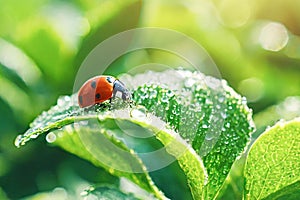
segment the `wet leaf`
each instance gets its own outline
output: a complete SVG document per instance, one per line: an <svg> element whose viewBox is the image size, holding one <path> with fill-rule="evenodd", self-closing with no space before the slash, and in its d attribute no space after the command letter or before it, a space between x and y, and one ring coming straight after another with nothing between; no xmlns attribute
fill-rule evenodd
<svg viewBox="0 0 300 200"><path fill-rule="evenodd" d="M124 77L126 84L133 86L134 90L133 96L137 104L145 106L151 112L168 122L173 129L180 134L183 139L187 141L204 161L204 165L208 173L208 182L205 187L205 193L204 198L215 198L224 181L228 174L233 163L241 154L249 141L250 133L255 129L251 117L251 113L246 104L246 100L237 94L229 87L225 81L219 80L202 74L198 72L192 72L181 70L168 70L163 73L150 72L132 77ZM156 83L160 83L159 87Z"/></svg>
<svg viewBox="0 0 300 200"><path fill-rule="evenodd" d="M154 194L157 198L161 198L162 195L156 187L149 176L146 167L153 163L160 163L159 155L165 158L165 153L157 154L158 157L153 156L147 157L143 156L146 152L140 152L139 146L143 145L142 150L150 148L152 146L142 143L133 137L128 137L128 133L126 127L130 127L130 134L134 134L135 129L137 134L146 133L153 134L157 140L161 142L165 147L167 153L175 157L172 161L178 160L179 164L185 173L188 181L193 187L198 188L193 191L193 195L197 198L201 196L205 178L205 171L201 160L185 142L180 140L178 135L170 130L165 129L161 130L164 126L162 121L154 116L150 119L157 121L156 125L146 121L151 115L149 114L148 118L143 118L138 107L134 107L129 110L115 110L104 113L97 113L92 110L87 113L78 112L78 107L73 104L75 96L69 97L65 96L60 98L57 105L37 118L31 125L33 128L29 129L24 135L20 135L16 140L16 146L24 145L28 141L39 136L41 134L49 132L46 137L47 141L61 147L67 151L91 162L98 167L102 167L112 174L121 177L125 177L137 184L142 188ZM158 149L152 149L153 152Z"/></svg>
<svg viewBox="0 0 300 200"><path fill-rule="evenodd" d="M168 70L163 72L150 72L134 76L124 76L120 78L133 93L133 102L129 107L120 100L113 101L112 104L105 103L87 110L79 109L76 100L76 94L70 98L66 96L59 99L57 105L41 115L31 124L31 128L23 135L19 136L16 140L16 146L24 145L28 141L37 137L41 134L51 132L46 136L47 141L60 146L66 150L95 164L104 168L111 173L117 176L124 176L137 184L142 188L161 198L161 194L150 179L147 170L151 169L154 159L159 164L164 161L165 155L170 155L178 162L186 177L194 199L202 199L215 198L227 175L234 161L244 150L253 129L251 111L247 108L245 100L238 95L223 81L205 76L198 72L192 72L181 70ZM151 160L143 155L145 149L152 151L158 150L163 149L164 153L162 157L155 155ZM136 136L152 138L146 141L141 142ZM108 144L112 144L118 148L112 149ZM158 140L164 148L159 147ZM206 169L208 174L206 186ZM138 171L142 174L132 174ZM202 158L204 162L203 168Z"/></svg>
<svg viewBox="0 0 300 200"><path fill-rule="evenodd" d="M125 177L138 185L142 188L153 194L160 199L164 196L163 195L154 184L149 176L145 166L132 149L130 149L121 141L107 131L113 127L107 127L102 127L99 118L98 113L92 110L87 112L80 110L76 100L77 95L70 96L64 96L58 99L57 105L53 107L48 111L43 112L31 125L31 127L25 134L20 135L16 138L15 145L18 147L35 138L42 134L47 133L46 140L50 143L57 145L69 152L89 161L95 165L95 166L102 167L110 173L119 177ZM101 114L102 118L108 117L111 113L106 114ZM107 123L108 126L111 124Z"/></svg>
<svg viewBox="0 0 300 200"><path fill-rule="evenodd" d="M245 199L299 199L300 195L299 193L300 185L300 146L300 118L297 118L288 122L280 122L268 129L255 141L250 150L247 159L244 174L246 179L245 186ZM291 198L287 198L290 194Z"/></svg>

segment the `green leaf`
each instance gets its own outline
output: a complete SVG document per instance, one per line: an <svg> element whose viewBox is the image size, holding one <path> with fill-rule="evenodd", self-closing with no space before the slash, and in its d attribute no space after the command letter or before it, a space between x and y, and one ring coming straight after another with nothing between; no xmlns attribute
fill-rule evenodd
<svg viewBox="0 0 300 200"><path fill-rule="evenodd" d="M300 121L300 117L288 122L280 122L271 128L267 129L256 141L252 146L249 152L247 159L244 173L246 179L245 190L245 199L280 199L279 197L286 195L295 195L295 191L299 191L300 185ZM300 198L299 192L297 192L297 199Z"/></svg>
<svg viewBox="0 0 300 200"><path fill-rule="evenodd" d="M219 80L202 74L198 72L192 72L181 70L167 70L162 73L150 72L132 77L125 76L123 81L128 85L132 85L134 91L133 95L135 100L139 105L143 105L151 112L168 122L173 129L179 133L181 137L187 141L204 161L204 165L208 173L208 182L205 186L205 190L204 199L211 199L215 198L226 178L234 161L240 156L249 141L250 135L254 128L253 122L251 116L251 112L246 104L246 100L237 94L229 87L225 81ZM160 86L156 85L160 82Z"/></svg>
<svg viewBox="0 0 300 200"><path fill-rule="evenodd" d="M63 128L63 132L59 131L55 133L56 136L52 135L48 136L57 138L54 144L59 146L68 151L93 163L95 166L102 167L112 174L119 177L125 177L127 178L149 192L153 193L157 198L162 199L163 195L154 184L148 174L146 167L141 160L132 149L128 148L122 141L107 131L108 127L99 127L98 117L95 115L84 121L77 121L80 123L88 123L89 127L81 126L77 128L70 126ZM140 173L133 173L138 172Z"/></svg>
<svg viewBox="0 0 300 200"><path fill-rule="evenodd" d="M300 182L298 181L281 189L272 194L265 198L265 200L272 200L276 199L277 200L298 200L300 196Z"/></svg>
<svg viewBox="0 0 300 200"><path fill-rule="evenodd" d="M155 137L165 145L167 152L177 158L180 166L186 174L188 182L194 189L193 194L196 198L200 198L204 184L205 174L202 162L196 154L192 150L188 150L188 146L182 141L178 140L170 130L161 130L160 127L156 127L140 119L133 118L129 115L127 110L116 110L106 113L99 113L91 112L92 114L79 116L80 114L77 109L72 100L75 96L71 98L66 96L60 98L57 105L37 118L31 125L33 128L28 130L24 135L17 137L16 142L17 146L23 145L28 141L44 133L51 132L46 136L47 141L59 146L67 151L85 159L97 166L105 168L110 173L119 177L125 177L137 184L144 189L155 194L160 199L162 195L156 187L149 176L145 165L136 154L139 141L129 142L134 139L123 137L126 136L118 126L121 122L125 126L132 128L139 126L138 131L143 133L147 132L155 133ZM129 112L133 114L141 111L134 107Z"/></svg>
<svg viewBox="0 0 300 200"><path fill-rule="evenodd" d="M87 160L95 165L95 166L102 167L112 174L121 177L125 177L127 178L149 192L154 194L157 198L162 199L163 194L159 191L152 181L142 162L137 156L133 150L126 147L124 143L123 143L112 135L108 133L109 127L99 128L99 122L97 113L90 114L80 111L76 101L74 99L78 96L73 94L72 98L65 96L58 99L58 103L48 111L41 114L31 125L32 128L27 131L24 135L20 135L16 138L15 145L18 147L25 144L28 141L37 137L41 134L50 132L46 137L47 141L61 147L67 151ZM132 173L136 171L141 173ZM105 119L106 115L102 114ZM85 126L87 124L90 126ZM116 168L120 170L115 170Z"/></svg>

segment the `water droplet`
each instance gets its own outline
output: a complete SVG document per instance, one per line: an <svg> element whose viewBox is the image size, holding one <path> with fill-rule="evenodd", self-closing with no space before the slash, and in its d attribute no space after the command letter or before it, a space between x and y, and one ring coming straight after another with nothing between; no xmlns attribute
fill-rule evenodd
<svg viewBox="0 0 300 200"><path fill-rule="evenodd" d="M225 112L221 112L221 117L224 119L226 119L227 115Z"/></svg>
<svg viewBox="0 0 300 200"><path fill-rule="evenodd" d="M205 140L211 140L215 137L214 133L210 131L210 132L207 133L205 137Z"/></svg>
<svg viewBox="0 0 300 200"><path fill-rule="evenodd" d="M246 97L242 97L242 99L241 100L243 105L247 105L247 101Z"/></svg>
<svg viewBox="0 0 300 200"><path fill-rule="evenodd" d="M57 106L61 107L62 106L63 106L70 101L70 97L68 96L62 96L58 98L57 102Z"/></svg>
<svg viewBox="0 0 300 200"><path fill-rule="evenodd" d="M224 96L220 96L218 99L218 100L220 103L224 102L225 98Z"/></svg>
<svg viewBox="0 0 300 200"><path fill-rule="evenodd" d="M83 197L88 195L89 194L88 191L85 190L79 194L81 195L79 196L83 196Z"/></svg>
<svg viewBox="0 0 300 200"><path fill-rule="evenodd" d="M51 132L46 135L46 140L48 143L52 143L55 142L57 137L56 136L53 132Z"/></svg>
<svg viewBox="0 0 300 200"><path fill-rule="evenodd" d="M137 119L142 119L146 118L146 114L147 112L145 107L141 106L137 107L137 108L130 111L130 116Z"/></svg>
<svg viewBox="0 0 300 200"><path fill-rule="evenodd" d="M204 124L203 123L202 128L203 128L207 129L208 127L208 125Z"/></svg>
<svg viewBox="0 0 300 200"><path fill-rule="evenodd" d="M194 85L196 81L194 79L190 78L188 78L185 82L185 84L184 82L185 87L190 88Z"/></svg>
<svg viewBox="0 0 300 200"><path fill-rule="evenodd" d="M18 135L15 140L14 145L18 148L22 145L21 142L22 144L23 136L22 135Z"/></svg>
<svg viewBox="0 0 300 200"><path fill-rule="evenodd" d="M228 121L225 125L225 127L230 128L230 123Z"/></svg>
<svg viewBox="0 0 300 200"><path fill-rule="evenodd" d="M167 103L168 101L168 97L164 95L163 95L160 100L161 100L162 103Z"/></svg>
<svg viewBox="0 0 300 200"><path fill-rule="evenodd" d="M210 99L207 98L205 101L205 103L209 105L213 103Z"/></svg>
<svg viewBox="0 0 300 200"><path fill-rule="evenodd" d="M157 96L157 91L155 90L151 90L150 93L149 98L156 98Z"/></svg>
<svg viewBox="0 0 300 200"><path fill-rule="evenodd" d="M168 90L166 94L169 98L170 97L174 96L173 92L170 90Z"/></svg>
<svg viewBox="0 0 300 200"><path fill-rule="evenodd" d="M38 133L32 133L34 134L30 134L30 138L33 139L37 138L39 135Z"/></svg>

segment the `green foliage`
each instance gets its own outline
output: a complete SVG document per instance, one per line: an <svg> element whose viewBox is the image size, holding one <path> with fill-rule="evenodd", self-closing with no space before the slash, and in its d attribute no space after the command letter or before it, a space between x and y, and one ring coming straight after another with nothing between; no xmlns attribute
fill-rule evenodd
<svg viewBox="0 0 300 200"><path fill-rule="evenodd" d="M189 142L197 153L201 156L204 161L204 165L208 173L208 182L205 187L206 193L204 198L214 198L218 192L228 174L233 163L236 159L243 151L248 141L253 128L250 112L246 105L246 100L237 95L226 83L209 77L204 77L199 73L193 73L181 71L174 71L170 70L163 73L151 73L148 79L144 76L143 81L147 82L151 82L152 77L162 80L167 80L164 84L169 88L174 88L175 94L170 90L155 86L143 86L137 89L134 93L134 98L138 104L145 106L146 108L169 123L179 133L181 137ZM176 77L170 83L165 77ZM134 79L126 81L135 83Z"/></svg>
<svg viewBox="0 0 300 200"><path fill-rule="evenodd" d="M253 129L250 112L242 98L223 82L201 75L203 74L179 70L168 70L160 73L151 72L153 76L142 74L123 80L135 83L142 76L145 82L152 77L159 78L181 74L176 80L178 87L172 90L166 89L175 85L165 82L165 89L159 86L143 84L133 91L133 101L135 105L128 106L117 99L111 104L103 104L85 112L79 109L76 100L76 95L69 97L61 97L58 101L57 105L41 115L31 124L31 128L24 135L20 135L16 140L16 146L24 145L28 141L44 133L57 129L55 132L50 132L47 136L47 140L78 156L83 158L98 166L104 167L107 171L114 175L127 178L149 192L154 194L157 198L161 198L161 194L151 180L147 171L147 167L139 157L138 146L139 142L128 136L121 127L130 127L129 131L133 132L132 127L139 126L138 134L150 131L165 147L167 152L176 158L185 175L194 199L214 198L220 189L235 159L243 152L251 133ZM220 133L217 129L209 129L212 123L219 126ZM208 173L208 182L204 186L206 169ZM165 130L167 126L166 121L169 128L173 129L175 133ZM161 118L152 117L149 123L148 117L153 114ZM111 148L111 143L123 150ZM204 157L204 167L199 156ZM177 131L181 138L175 137ZM192 146L194 150L190 149L188 143ZM140 106L144 106L146 110L141 109ZM150 123L156 120L160 123ZM131 172L143 172L137 174Z"/></svg>
<svg viewBox="0 0 300 200"><path fill-rule="evenodd" d="M300 165L299 154L300 156L300 123L299 118L286 123L280 122L267 130L255 141L250 150L246 161L245 170L245 177L246 181L245 190L245 199L298 199L300 195L299 191L300 187L300 175L299 171Z"/></svg>
<svg viewBox="0 0 300 200"><path fill-rule="evenodd" d="M113 35L132 28L141 27L155 27L168 28L185 34L203 46L217 65L223 78L239 93L247 97L249 107L253 109L255 124L258 130L252 135L252 143L267 128L281 119L290 120L299 116L300 72L299 32L300 16L297 8L300 1L273 1L267 0L225 1L184 1L180 0L164 1L118 0L111 1L81 0L62 1L46 0L9 1L0 0L0 173L0 199L33 199L66 198L75 199L81 197L74 191L83 190L82 185L88 186L98 182L113 184L118 188L118 175L114 177L104 170L91 164L100 163L95 158L89 157L93 151L84 151L76 150L71 142L78 132L72 137L65 134L65 128L70 127L78 120L86 121L84 113L78 112L78 106L67 109L60 107L52 113L45 112L39 123L34 123L31 138L25 136L22 141L35 138L42 132L50 132L46 138L51 139L55 134L70 138L70 144L56 136L57 141L46 146L40 137L37 141L18 150L13 144L16 134L28 130L28 124L40 113L56 103L58 96L73 93L74 77L82 62L96 45ZM178 158L173 146L166 154L170 157L177 157L176 162L162 170L149 174L157 187L172 199L192 199L191 193L196 197L202 194L215 195L224 182L217 199L241 199L243 192L243 173L246 154L237 162L232 163L242 150L246 142L239 136L239 142L226 144L228 140L218 140L211 154L207 154L205 149L199 150L206 142L205 138L209 138L209 133L221 125L210 122L209 116L219 117L211 111L220 105L222 111L231 106L225 103L221 104L212 99L214 91L209 89L201 91L191 88L197 95L186 94L191 99L182 106L181 89L177 90L176 82L160 84L172 76L159 80L155 80L142 91L141 82L130 83L131 79L125 84L137 86L130 89L136 94L134 98L145 106L132 107L148 115L161 117L168 127L167 134L159 134L147 141L131 140L122 146L138 154L131 159L142 160L141 166L148 166L147 160L138 157L146 149L168 148L169 132L172 128L183 139L179 145L188 146L192 149ZM110 65L104 73L114 75L130 72L136 66L152 63L159 63L165 66L189 68L190 62L171 53L153 49L141 49L122 56ZM282 25L287 34L287 43L277 51L266 50L261 36L267 25L274 23ZM130 118L122 119L116 123L106 112L104 121L107 131L119 124L134 126L136 132L143 131L150 134L155 126ZM269 195L266 199L298 199L296 191L298 181ZM229 112L225 114L231 115L230 128L224 127L231 136L240 135L235 131L238 126L235 119L247 119L242 113ZM152 94L151 88L161 95L166 94L170 104L164 101L165 96L144 100L138 99L140 94ZM207 114L202 114L193 107L193 100L209 99L208 104L203 101L201 107ZM226 101L238 107L242 105L244 100L238 97ZM203 61L202 65L207 68L206 61L211 59L192 52L191 55ZM185 42L175 41L171 44L180 49L189 49ZM227 155L230 159L219 168L213 160L222 159ZM272 42L278 42L282 35L272 30ZM171 112L161 112L161 108L177 108L175 115ZM204 175L209 183L218 182L216 186L209 184L202 188ZM116 129L113 133L119 136L112 141L119 141L121 132ZM238 144L229 151L223 151L223 147ZM100 108L100 114L111 107L105 103L104 108ZM68 100L69 96L57 101L58 105ZM194 122L201 116L198 131ZM186 112L186 116L177 116L177 111L181 113ZM59 144L60 148L48 148ZM222 154L217 154L218 146ZM61 148L65 148L69 153L64 152ZM73 154L81 157L85 160L73 156ZM158 106L156 99L160 99ZM95 111L88 114L95 115ZM199 162L199 153L202 157ZM220 92L225 96L229 94Z"/></svg>

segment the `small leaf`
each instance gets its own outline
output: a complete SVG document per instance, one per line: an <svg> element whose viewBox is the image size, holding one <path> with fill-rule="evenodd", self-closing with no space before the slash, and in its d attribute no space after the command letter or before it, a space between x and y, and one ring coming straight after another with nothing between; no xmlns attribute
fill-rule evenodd
<svg viewBox="0 0 300 200"><path fill-rule="evenodd" d="M292 194L299 190L300 184L300 118L295 119L286 123L280 122L271 128L267 129L256 141L251 148L248 155L244 171L246 180L245 187L245 199L274 199L270 197L277 199L281 199L279 197L284 195ZM298 194L298 200L300 197L299 192Z"/></svg>

